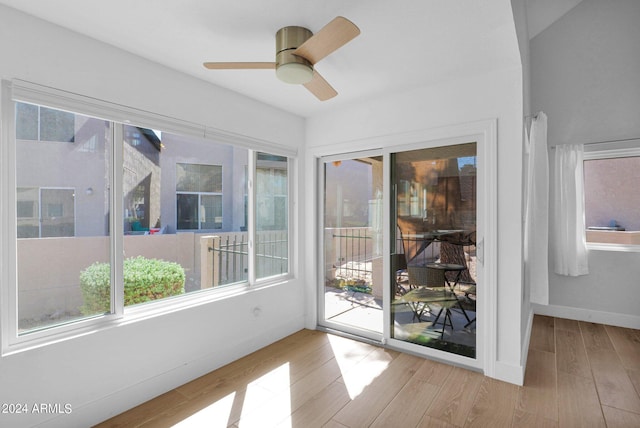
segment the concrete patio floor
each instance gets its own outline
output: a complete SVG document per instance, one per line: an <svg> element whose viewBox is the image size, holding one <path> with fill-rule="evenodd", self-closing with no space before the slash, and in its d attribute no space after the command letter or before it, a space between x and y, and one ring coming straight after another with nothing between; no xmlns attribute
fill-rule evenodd
<svg viewBox="0 0 640 428"><path fill-rule="evenodd" d="M331 287L325 287L325 319L337 323L382 334L383 322L382 300L366 293L354 292ZM430 315L427 311L418 320L413 310L408 304L400 304L393 307L394 327L393 337L402 340L408 340L417 335L439 339L442 331L442 315L437 325L433 324L435 314ZM476 344L476 325L475 321L466 328L467 321L459 308L451 308L451 319L454 327L453 331L448 325L441 340L474 348ZM468 316L472 319L476 316L475 312L466 308ZM437 315L438 308L434 306L434 310Z"/></svg>

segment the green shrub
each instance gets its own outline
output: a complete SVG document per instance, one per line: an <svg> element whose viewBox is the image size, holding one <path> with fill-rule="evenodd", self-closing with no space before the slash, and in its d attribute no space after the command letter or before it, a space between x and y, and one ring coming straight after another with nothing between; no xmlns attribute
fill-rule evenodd
<svg viewBox="0 0 640 428"><path fill-rule="evenodd" d="M185 278L184 269L179 264L162 260L148 259L140 256L124 260L124 301L126 306L177 295L184 293L184 286ZM110 288L111 280L109 263L95 263L80 273L80 285L85 303L80 309L84 315L91 315L108 312L110 308Z"/></svg>

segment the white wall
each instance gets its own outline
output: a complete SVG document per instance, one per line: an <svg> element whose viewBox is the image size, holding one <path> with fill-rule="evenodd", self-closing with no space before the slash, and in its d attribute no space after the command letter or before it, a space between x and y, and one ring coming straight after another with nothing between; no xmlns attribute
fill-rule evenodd
<svg viewBox="0 0 640 428"><path fill-rule="evenodd" d="M392 143L395 135L494 118L498 118L498 238L497 249L498 339L496 356L496 376L514 382L521 373L521 349L523 337L520 326L522 282L521 230L522 128L522 75L514 31L514 65L513 69L499 70L492 73L415 89L388 97L368 100L307 121L307 143L309 152L320 151L327 154L377 148L385 136ZM315 168L313 156L306 155L307 180L314 180ZM314 278L310 268L313 262L312 248L308 249L307 259L309 286ZM366 147L367 139L377 140L378 146ZM307 197L307 207L312 210L313 198ZM309 313L313 314L314 302L310 301L308 307ZM310 314L309 324L314 326L315 318ZM307 235L315 232L308 226ZM315 290L309 290L309 296L314 296Z"/></svg>
<svg viewBox="0 0 640 428"><path fill-rule="evenodd" d="M71 415L0 415L0 425L17 427L41 424L48 426L89 426L218 367L304 327L304 289L298 279L221 301L121 325L69 340L0 358L0 403L70 403L73 409ZM64 90L165 115L296 148L304 138L304 120L234 93L167 69L109 46L0 6L0 79L18 78ZM11 244L0 240L3 250L11 248ZM262 309L256 318L252 310L256 305ZM302 210L297 211L296 221L302 220Z"/></svg>
<svg viewBox="0 0 640 428"><path fill-rule="evenodd" d="M548 117L548 144L588 143L640 137L640 27L638 23L640 4L637 0L619 0L611 1L585 0L531 41L532 111L544 110ZM574 278L550 274L550 307L536 307L537 312L567 317L640 328L640 295L638 291L638 278L640 274L640 253L605 252L591 250L589 254L589 276Z"/></svg>
<svg viewBox="0 0 640 428"><path fill-rule="evenodd" d="M522 71L519 61L514 61L513 67L478 76L470 69L468 78L417 89L382 99L369 100L308 121L305 135L305 120L162 67L109 46L0 6L0 79L18 78L93 97L294 147L306 138L310 148L342 143L335 150L349 150L348 141L498 118L498 311L498 340L496 351L499 376L512 380L522 375L522 333L520 327L522 293L521 254ZM0 402L30 402L72 403L74 413L49 420L49 415L3 416L2 425L22 426L40 423L49 426L88 426L304 327L306 309L311 309L315 294L315 278L296 265L297 276L309 279L305 290L297 280L248 293L244 295L122 325L44 347L0 358ZM313 195L313 165L305 163L306 175L296 185L296 195ZM316 232L305 227L303 205L297 204L297 226L308 235L311 246ZM313 267L317 261L305 255L306 266ZM263 308L257 319L251 314L255 306ZM518 54L514 35L513 54Z"/></svg>
<svg viewBox="0 0 640 428"><path fill-rule="evenodd" d="M522 130L524 139L525 127L529 126L531 122L531 87L530 64L529 35L526 0L511 0L522 67L523 95L523 126ZM521 330L525 344L523 346L528 348L528 343L533 315L530 299L530 286L524 273L524 262L523 265L523 293L521 321ZM528 156L523 155L522 179L522 195L526 194L524 189L528 172ZM525 206L525 202L523 197L522 202L522 209L524 214ZM523 349L523 361L526 361L526 353ZM523 234L525 226L523 222ZM523 246L524 244L524 234L523 236Z"/></svg>
<svg viewBox="0 0 640 428"><path fill-rule="evenodd" d="M531 93L530 58L529 37L526 2L526 0L511 0L520 54L523 70L523 95L524 99L523 108L525 117L531 114Z"/></svg>
<svg viewBox="0 0 640 428"><path fill-rule="evenodd" d="M2 49L1 78L17 78L175 118L285 145L295 147L299 146L304 130L304 121L300 118L233 92L185 75L89 38L30 17L3 6L0 15L3 24L0 28L0 45Z"/></svg>

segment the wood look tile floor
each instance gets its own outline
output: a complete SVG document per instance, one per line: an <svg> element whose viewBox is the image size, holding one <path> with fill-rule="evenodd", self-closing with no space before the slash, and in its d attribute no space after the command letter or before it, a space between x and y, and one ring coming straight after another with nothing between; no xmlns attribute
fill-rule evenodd
<svg viewBox="0 0 640 428"><path fill-rule="evenodd" d="M535 315L524 386L520 387L483 376L478 373L316 331L304 330L286 338L106 421L97 427L304 427L592 427L640 427L640 331L615 327Z"/></svg>

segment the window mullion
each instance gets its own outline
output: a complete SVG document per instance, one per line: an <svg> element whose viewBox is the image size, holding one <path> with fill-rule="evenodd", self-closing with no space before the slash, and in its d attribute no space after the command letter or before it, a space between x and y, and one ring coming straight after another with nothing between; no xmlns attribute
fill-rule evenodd
<svg viewBox="0 0 640 428"><path fill-rule="evenodd" d="M249 245L248 246L249 259L248 274L248 281L250 285L254 284L256 280L256 256L255 239L256 235L255 230L256 223L255 218L255 204L256 194L254 185L256 176L256 151L249 150L248 157L248 176L247 191L249 196L248 201L248 221L247 228Z"/></svg>
<svg viewBox="0 0 640 428"><path fill-rule="evenodd" d="M37 108L38 108L37 123L37 141L40 142L41 140L41 106L38 105Z"/></svg>
<svg viewBox="0 0 640 428"><path fill-rule="evenodd" d="M296 175L297 171L295 170L294 163L291 158L287 158L287 170L286 183L287 187L285 195L287 211L287 240L288 262L287 271L290 275L294 270L293 262L295 253L294 248L294 240L290 238L294 235L294 223L295 213L294 209L297 192L297 187L293 186L294 181L293 177Z"/></svg>
<svg viewBox="0 0 640 428"><path fill-rule="evenodd" d="M111 234L110 238L111 246L111 277L112 289L111 310L118 318L124 315L124 277L123 273L124 269L124 232L123 173L123 155L124 125L111 122L111 127L112 145L111 149L112 157L110 172L111 194L110 192L111 205L110 226Z"/></svg>
<svg viewBox="0 0 640 428"><path fill-rule="evenodd" d="M38 187L38 238L42 238L42 221L43 217L42 204L42 187Z"/></svg>
<svg viewBox="0 0 640 428"><path fill-rule="evenodd" d="M201 210L202 204L202 196L201 192L197 192L197 207L196 216L198 225L197 229L198 231L202 230L202 214Z"/></svg>

